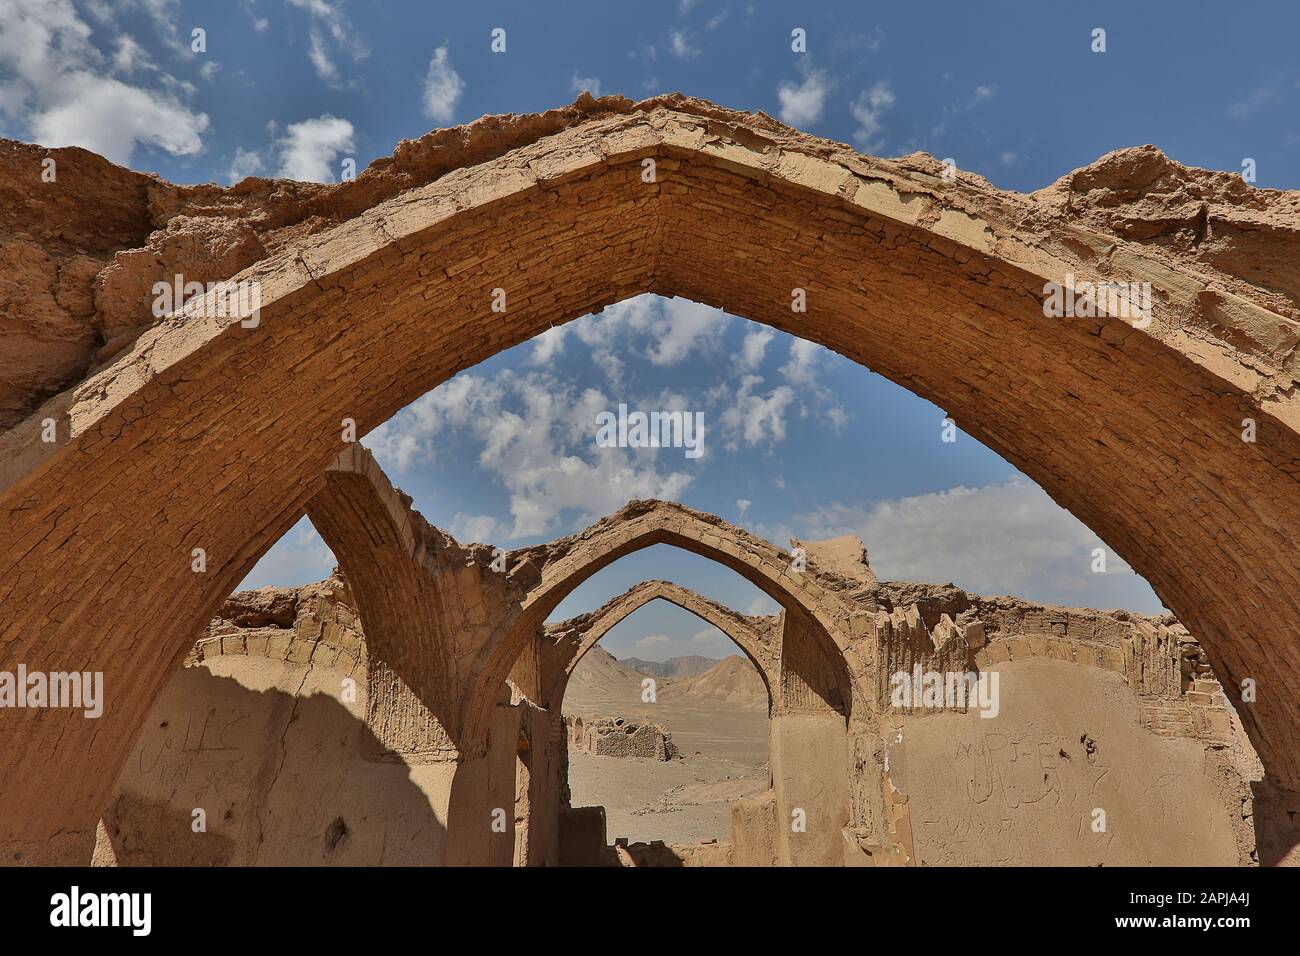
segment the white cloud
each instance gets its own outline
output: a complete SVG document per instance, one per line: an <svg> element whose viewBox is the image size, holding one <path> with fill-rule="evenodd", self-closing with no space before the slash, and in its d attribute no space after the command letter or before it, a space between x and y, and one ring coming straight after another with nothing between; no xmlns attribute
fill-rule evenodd
<svg viewBox="0 0 1300 956"><path fill-rule="evenodd" d="M740 368L750 370L757 369L764 357L767 345L771 342L775 335L774 330L768 327L756 325L746 331L739 359Z"/></svg>
<svg viewBox="0 0 1300 956"><path fill-rule="evenodd" d="M247 177L261 174L264 170L265 164L259 152L246 150L241 147L237 147L235 156L228 170L228 180L232 183L238 182Z"/></svg>
<svg viewBox="0 0 1300 956"><path fill-rule="evenodd" d="M507 396L500 383L465 372L427 393L391 419L371 431L365 438L365 443L387 468L403 474L417 463L431 463L435 460L434 439L445 430L467 430L471 422L481 422L487 416L498 414Z"/></svg>
<svg viewBox="0 0 1300 956"><path fill-rule="evenodd" d="M865 150L878 150L881 144L880 135L882 130L881 115L895 104L895 96L888 83L882 80L861 93L850 109L851 115L858 125L853 138Z"/></svg>
<svg viewBox="0 0 1300 956"><path fill-rule="evenodd" d="M739 517L743 518L752 505L752 501L748 499L737 499L736 504L737 512Z"/></svg>
<svg viewBox="0 0 1300 956"><path fill-rule="evenodd" d="M452 122L456 107L464 91L464 84L459 75L452 66L449 59L448 47L444 45L436 49L429 65L424 88L424 103L426 115L441 123L448 124Z"/></svg>
<svg viewBox="0 0 1300 956"><path fill-rule="evenodd" d="M592 362L598 366L612 387L622 390L624 383L625 355L641 352L657 367L671 367L689 358L714 351L730 318L720 310L685 299L663 299L648 293L606 307L602 313L583 317L569 324L550 329L534 340L529 360L532 365L545 365L561 353L570 331L591 350Z"/></svg>
<svg viewBox="0 0 1300 956"><path fill-rule="evenodd" d="M786 413L796 397L793 388L783 385L772 389L765 394L758 391L763 379L756 375L746 375L741 378L731 403L719 416L726 448L734 451L742 445L753 446L763 442L773 445L784 440L786 433Z"/></svg>
<svg viewBox="0 0 1300 956"><path fill-rule="evenodd" d="M495 518L489 515L472 515L461 513L456 513L447 529L460 543L492 543L499 533L503 530Z"/></svg>
<svg viewBox="0 0 1300 956"><path fill-rule="evenodd" d="M549 363L563 350L567 329L562 327L552 327L534 339L532 350L529 357L530 363L534 365L543 365Z"/></svg>
<svg viewBox="0 0 1300 956"><path fill-rule="evenodd" d="M1135 610L1159 611L1159 604L1146 585L1117 556L1107 550L1107 574L1092 573L1092 548L1104 547L1095 534L1024 477L1002 483L973 488L961 486L939 492L882 501L866 506L835 503L795 516L801 538L812 540L854 533L866 543L873 568L881 579L952 583L981 594L1012 594L1033 600L1093 607L1128 607Z"/></svg>
<svg viewBox="0 0 1300 956"><path fill-rule="evenodd" d="M647 356L654 365L661 366L671 366L677 364L692 354L700 338L707 332L711 332L715 343L729 319L721 310L689 300L675 298L664 301L662 306L667 324L662 333L648 351Z"/></svg>
<svg viewBox="0 0 1300 956"><path fill-rule="evenodd" d="M178 157L199 154L209 118L184 105L194 87L154 68L137 40L122 33L115 36L116 53L108 58L91 41L93 31L68 0L8 0L0 22L0 112L25 121L33 140L50 147L79 146L90 149L119 164L130 164L137 145L151 145ZM149 87L121 78L146 73L156 85Z"/></svg>
<svg viewBox="0 0 1300 956"><path fill-rule="evenodd" d="M306 11L309 16L308 41L308 55L319 78L328 85L336 87L342 85L342 76L334 58L337 53L347 55L355 62L365 58L369 51L356 29L343 12L341 5L324 0L288 0L290 6ZM259 31L265 28L255 20L254 27Z"/></svg>
<svg viewBox="0 0 1300 956"><path fill-rule="evenodd" d="M682 59L689 59L698 55L700 51L694 44L693 39L687 30L677 30L670 33L670 48L675 57Z"/></svg>
<svg viewBox="0 0 1300 956"><path fill-rule="evenodd" d="M782 375L792 383L801 385L813 383L815 375L815 367L819 358L824 351L823 347L811 341L792 337L790 344L788 362L781 369Z"/></svg>
<svg viewBox="0 0 1300 956"><path fill-rule="evenodd" d="M517 373L508 370L488 379L466 372L433 390L366 437L365 441L385 467L401 474L417 464L434 461L434 449L457 437L478 447L477 465L508 493L512 525L496 524L492 535L502 541L553 535L564 515L575 515L575 525L584 525L619 508L632 498L678 499L692 480L691 472L671 469L685 462L650 449L598 448L595 444L596 414L618 405L593 387L580 391L550 372ZM629 400L638 407L657 408L654 401Z"/></svg>
<svg viewBox="0 0 1300 956"><path fill-rule="evenodd" d="M597 77L581 77L575 74L572 79L571 84L571 91L574 95L578 95L584 92L588 92L594 97L599 98L602 94L601 80Z"/></svg>
<svg viewBox="0 0 1300 956"><path fill-rule="evenodd" d="M596 448L596 415L626 402L630 409L698 412L704 415L706 457L719 448L772 447L786 439L790 414L819 415L818 425L839 427L846 415L812 369L832 354L810 343L792 342L782 384L767 385L761 375L734 362L719 362L716 377L677 376L667 384L659 371L723 346L728 315L689 300L642 294L543 333L526 346L524 365L489 375L465 371L424 396L364 438L384 466L398 475L435 462L444 455L475 459L485 482L504 491L510 504L496 512L485 509L497 521L493 536L497 543L554 534L615 511L633 497L679 500L699 472L674 450ZM756 362L777 333L756 325L745 329L747 345L738 350ZM604 388L574 385L584 347L607 383ZM641 388L635 379L648 373L656 391Z"/></svg>
<svg viewBox="0 0 1300 956"><path fill-rule="evenodd" d="M820 367L832 353L819 344L807 340L791 338L788 361L779 370L787 381L796 388L799 401L800 417L806 417L815 411L835 430L839 431L847 422L847 413L838 402L832 389L820 383Z"/></svg>
<svg viewBox="0 0 1300 956"><path fill-rule="evenodd" d="M112 59L114 68L121 73L130 73L138 71L153 71L157 70L148 54L141 45L128 35L123 34L116 38L116 50Z"/></svg>
<svg viewBox="0 0 1300 956"><path fill-rule="evenodd" d="M666 635L660 634L644 636L635 642L633 646L639 649L646 650L673 644L674 642L672 638Z"/></svg>
<svg viewBox="0 0 1300 956"><path fill-rule="evenodd" d="M598 366L611 386L619 390L623 389L625 364L620 353L637 337L650 330L661 317L661 303L654 295L642 295L609 306L600 314L582 317L572 324L578 339L590 349L592 362Z"/></svg>
<svg viewBox="0 0 1300 956"><path fill-rule="evenodd" d="M763 443L773 445L785 439L788 410L796 408L802 417L816 412L824 422L839 430L847 420L847 413L836 401L833 391L818 383L818 366L831 352L813 343L791 337L788 360L781 370L789 385L766 389L762 375L755 374L777 332L771 328L747 323L741 347L722 382L692 395L677 397L678 404L670 406L661 394L657 408L705 411L710 421L716 420L726 448L731 450ZM533 341L528 361L535 366L548 365L561 353L570 333L590 349L591 362L603 373L616 396L626 390L624 356L641 352L656 367L666 368L721 349L730 315L686 299L666 299L646 294L607 307L603 312L548 331Z"/></svg>
<svg viewBox="0 0 1300 956"><path fill-rule="evenodd" d="M385 466L399 473L407 473L418 461L430 454L424 449L420 434L402 430L402 423L395 419L391 419L372 431L367 437L365 443Z"/></svg>
<svg viewBox="0 0 1300 956"><path fill-rule="evenodd" d="M309 182L328 183L334 181L335 160L341 155L354 150L353 127L350 121L325 114L320 117L291 124L287 127L285 135L278 143L280 162L278 173L280 177Z"/></svg>
<svg viewBox="0 0 1300 956"><path fill-rule="evenodd" d="M142 143L156 146L173 155L187 156L199 153L202 147L201 135L208 127L207 115L191 113L171 97L86 72L64 77L62 87L68 97L28 117L35 141L50 147L79 145L92 150L119 164L129 164L136 145Z"/></svg>
<svg viewBox="0 0 1300 956"><path fill-rule="evenodd" d="M242 5L250 19L253 27L256 32L264 32L269 26L269 20L257 14L256 7L257 0L241 0Z"/></svg>
<svg viewBox="0 0 1300 956"><path fill-rule="evenodd" d="M97 1L83 4L90 14L106 24L114 24L117 15L132 9L140 9L151 22L158 37L173 51L187 56L191 54L188 37L182 40L177 24L179 16L179 0L115 0L111 3L101 3Z"/></svg>
<svg viewBox="0 0 1300 956"><path fill-rule="evenodd" d="M309 33L309 58L318 76L329 85L337 85L341 76L326 47L322 34L317 30L312 29Z"/></svg>
<svg viewBox="0 0 1300 956"><path fill-rule="evenodd" d="M797 85L787 82L779 84L777 93L780 104L779 116L784 123L798 127L810 125L819 121L823 114L825 101L833 86L832 80L821 70L806 70L802 82Z"/></svg>

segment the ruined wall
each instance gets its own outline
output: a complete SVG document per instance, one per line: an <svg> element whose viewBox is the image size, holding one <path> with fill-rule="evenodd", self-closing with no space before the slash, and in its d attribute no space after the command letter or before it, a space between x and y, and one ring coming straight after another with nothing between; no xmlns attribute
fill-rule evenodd
<svg viewBox="0 0 1300 956"><path fill-rule="evenodd" d="M1172 618L1050 607L1005 597L984 599L949 586L885 584L879 613L877 685L882 716L884 793L898 857L920 865L1021 865L1045 859L1065 865L1236 865L1257 863L1250 782L1263 776L1260 764L1197 642ZM965 672L996 678L995 708L982 717L979 702L913 698L900 707L893 694L892 676Z"/></svg>
<svg viewBox="0 0 1300 956"><path fill-rule="evenodd" d="M900 838L910 834L913 865L1121 865L1232 866L1251 863L1254 848L1249 792L1228 751L1192 738L1156 735L1144 727L1138 702L1121 675L1047 658L1000 664L1001 712L996 720L985 720L975 711L895 716L886 722L885 767Z"/></svg>
<svg viewBox="0 0 1300 956"><path fill-rule="evenodd" d="M365 639L342 580L335 578L317 585L239 593L226 603L151 711L146 726L118 780L99 828L93 862L100 865L424 865L440 861L446 820L430 796L445 788L445 770L436 766L410 766L383 750L366 726ZM194 832L195 810L204 811L206 832Z"/></svg>
<svg viewBox="0 0 1300 956"><path fill-rule="evenodd" d="M1227 744L1232 735L1234 712L1200 644L1172 615L1155 616L1038 605L1012 597L980 597L955 587L892 583L882 586L882 610L878 612L876 685L878 707L891 711L891 677L920 667L924 671L997 670L1004 662L1040 658L1071 662L1120 674L1138 700L1141 725L1154 734Z"/></svg>
<svg viewBox="0 0 1300 956"><path fill-rule="evenodd" d="M307 190L270 180L186 190L70 162L53 191L41 183L41 159L67 160L76 153L5 144L6 180L15 197L8 235L62 257L79 255L55 224L65 195L86 197L77 230L98 231L94 259L113 262L95 277L96 342L75 343L83 358L112 327L148 325L148 287L162 272L238 273L265 289L257 328L190 310L157 324L82 383L60 392L0 438L0 573L0 638L6 658L43 671L93 665L118 700L93 727L72 716L13 714L1 725L0 840L6 850L54 857L91 839L108 785L193 635L300 512L340 445L339 421L351 417L363 434L454 373L559 324L640 292L675 295L717 306L825 345L943 407L965 431L1029 475L1141 573L1204 644L1234 701L1246 677L1266 691L1242 715L1276 785L1300 789L1294 683L1300 652L1286 636L1299 611L1295 521L1300 440L1294 284L1297 195L1247 188L1230 175L1185 168L1150 149L1123 150L1033 196L1002 192L964 171L947 178L930 156L880 161L755 116L676 96L635 104L613 96L533 117L492 117L409 144L351 184ZM1081 281L1151 282L1155 316L1146 330L1109 315L1045 322L1043 290L1070 275ZM521 644L484 663L472 736L484 733L493 697ZM186 558L198 542L212 558L211 574L193 575ZM490 313L491 289L511 285L510 314ZM35 407L47 390L27 382L14 409ZM67 271L84 316L87 268ZM808 312L790 311L790 289L807 290ZM1258 441L1240 440L1244 417L1257 420ZM56 420L57 443L41 441L44 417ZM642 159L655 160L657 177L642 177ZM86 753L107 773L88 775ZM45 377L65 382L73 363ZM428 301L447 304L430 323Z"/></svg>
<svg viewBox="0 0 1300 956"><path fill-rule="evenodd" d="M1134 864L1231 865L1255 862L1250 780L1261 776L1258 761L1189 634L1168 618L1046 607L1010 598L985 599L952 588L883 584L877 654L883 666L971 667L1000 674L999 715L985 720L976 709L893 708L883 696L874 753L856 766L852 787L883 786L887 845L872 847L876 865ZM407 764L366 729L366 643L347 585L337 577L317 585L239 593L228 601L167 687L118 781L100 829L95 861L101 864L300 864L437 862L445 834L446 764ZM497 705L500 732L509 735L491 791L512 808L510 831L493 841L494 863L539 865L561 861L566 814L594 813L591 808L566 811L566 748L666 760L673 746L660 727L612 719L558 721L514 690ZM764 865L798 850L787 833L791 809L769 793L733 805L733 840L687 848L651 844L614 848L599 858L606 865ZM196 807L206 812L207 834L191 831ZM1106 832L1091 830L1095 809L1106 812ZM865 861L850 835L845 862ZM344 679L353 678L358 696L345 700Z"/></svg>
<svg viewBox="0 0 1300 956"><path fill-rule="evenodd" d="M568 746L572 750L600 756L626 757L666 761L678 756L678 749L665 729L656 723L619 717L571 717L565 716Z"/></svg>

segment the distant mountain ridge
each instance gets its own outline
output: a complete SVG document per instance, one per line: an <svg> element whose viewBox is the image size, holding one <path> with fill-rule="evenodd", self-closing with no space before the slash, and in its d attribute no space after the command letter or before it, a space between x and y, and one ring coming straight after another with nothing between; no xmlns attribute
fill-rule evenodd
<svg viewBox="0 0 1300 956"><path fill-rule="evenodd" d="M758 671L747 658L732 654L702 674L671 684L665 689L665 694L703 700L725 701L748 706L766 706L768 702L768 691Z"/></svg>
<svg viewBox="0 0 1300 956"><path fill-rule="evenodd" d="M619 660L600 647L595 645L580 661L572 673L564 699L565 713L587 715L620 712L620 707L644 704L644 681L648 678L664 682L656 689L660 700L689 699L697 702L714 701L757 707L767 706L768 692L758 672L747 658L735 654L717 662L702 656L677 658L662 662L648 662L637 659ZM632 668L634 662L668 670L676 666L691 668L706 665L704 670L687 676L664 677Z"/></svg>
<svg viewBox="0 0 1300 956"><path fill-rule="evenodd" d="M620 662L601 647L595 646L585 655L573 672L566 692L565 708L574 707L576 713L587 712L581 709L596 700L612 699L632 702L640 699L642 675Z"/></svg>
<svg viewBox="0 0 1300 956"><path fill-rule="evenodd" d="M720 663L720 659L716 659L698 655L671 657L663 662L648 661L633 657L622 659L618 662L640 673L657 678L681 678L692 677L703 673Z"/></svg>

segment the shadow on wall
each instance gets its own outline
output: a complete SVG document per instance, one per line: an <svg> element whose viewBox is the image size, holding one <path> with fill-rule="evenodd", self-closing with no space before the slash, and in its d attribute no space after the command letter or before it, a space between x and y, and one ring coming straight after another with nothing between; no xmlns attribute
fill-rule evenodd
<svg viewBox="0 0 1300 956"><path fill-rule="evenodd" d="M280 661L240 656L214 658L176 674L155 706L117 782L114 795L100 823L94 857L95 865L427 865L441 860L446 829L428 795L451 770L443 764L409 766L391 754L375 759L381 747L364 723L364 679L361 703L342 703L343 677L339 672ZM196 832L201 817L207 829Z"/></svg>

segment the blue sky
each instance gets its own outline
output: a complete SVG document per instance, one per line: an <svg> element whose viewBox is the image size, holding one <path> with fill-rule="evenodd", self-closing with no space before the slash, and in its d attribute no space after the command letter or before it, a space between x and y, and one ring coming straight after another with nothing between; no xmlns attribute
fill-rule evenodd
<svg viewBox="0 0 1300 956"><path fill-rule="evenodd" d="M339 0L245 0L238 2L0 0L0 135L51 145L81 145L177 182L231 182L251 173L334 182L349 158L359 170L403 139L490 113L536 111L570 102L581 90L641 97L678 90L740 109L762 110L798 127L886 157L922 149L1009 189L1034 190L1115 148L1152 142L1183 163L1236 171L1252 157L1260 187L1300 187L1300 62L1293 53L1300 13L1290 5L1253 4L1247 13L1208 3L938 3L925 8L844 3L364 3ZM944 581L1056 603L1159 610L1151 590L1112 555L1105 575L1090 571L1095 538L1006 463L964 434L952 445L940 441L942 411L846 360L786 335L690 302L642 296L503 353L430 393L365 440L428 518L459 536L515 547L573 532L632 497L665 496L722 516L777 541L858 532L882 577ZM770 612L772 603L729 570L660 546L622 560L581 587L556 613L575 614L648 577L674 579L742 610ZM642 410L685 409L705 415L705 455L692 461L675 449L597 449L592 415L621 402ZM618 655L727 654L727 640L696 618L658 602L630 617L605 639ZM305 522L272 550L246 584L301 584L329 573L331 557ZM791 30L806 30L807 53L791 52ZM491 32L505 29L506 52L491 52ZM1090 51L1096 27L1106 30L1106 52ZM204 30L205 51L190 49L195 28Z"/></svg>

